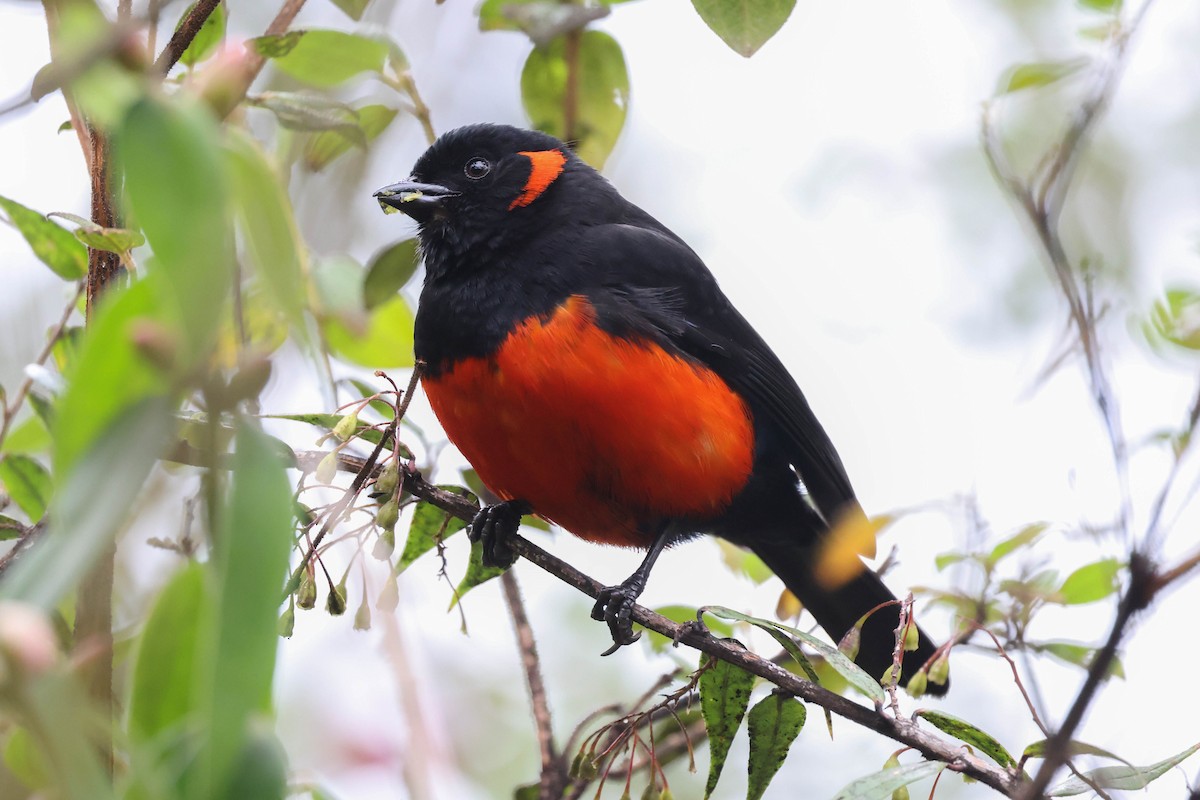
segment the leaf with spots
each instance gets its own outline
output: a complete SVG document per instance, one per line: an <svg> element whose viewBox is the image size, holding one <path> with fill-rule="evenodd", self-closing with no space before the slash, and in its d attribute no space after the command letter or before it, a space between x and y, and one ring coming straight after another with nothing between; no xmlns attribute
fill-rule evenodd
<svg viewBox="0 0 1200 800"><path fill-rule="evenodd" d="M698 684L702 711L710 743L710 767L706 785L705 798L709 797L715 789L726 760L733 739L747 710L751 690L755 680L754 676L739 667L724 661L711 659L706 653L701 659L702 672Z"/></svg>
<svg viewBox="0 0 1200 800"><path fill-rule="evenodd" d="M776 693L772 693L756 704L749 713L747 721L750 745L747 800L761 800L771 780L782 765L793 742L806 722L806 710L803 704L793 697Z"/></svg>
<svg viewBox="0 0 1200 800"><path fill-rule="evenodd" d="M466 523L428 502L422 501L416 506L405 547L396 566L396 573L403 571L418 558L452 535L465 528ZM463 487L446 485L438 488L463 496L477 503L476 496Z"/></svg>

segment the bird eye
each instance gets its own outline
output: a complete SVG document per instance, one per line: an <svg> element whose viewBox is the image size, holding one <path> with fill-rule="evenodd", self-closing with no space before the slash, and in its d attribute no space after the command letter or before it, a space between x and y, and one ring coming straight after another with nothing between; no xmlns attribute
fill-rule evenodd
<svg viewBox="0 0 1200 800"><path fill-rule="evenodd" d="M491 171L491 165L486 159L479 157L473 157L467 161L464 168L464 172L467 177L473 180L479 180L486 176Z"/></svg>

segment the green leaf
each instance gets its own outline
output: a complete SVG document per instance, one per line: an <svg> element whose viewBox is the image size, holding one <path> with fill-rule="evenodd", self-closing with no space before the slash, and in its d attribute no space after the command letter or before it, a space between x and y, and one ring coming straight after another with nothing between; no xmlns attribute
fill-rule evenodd
<svg viewBox="0 0 1200 800"><path fill-rule="evenodd" d="M837 649L808 633L774 621L752 617L722 606L705 606L701 610L724 619L746 622L770 633L772 629L786 633L813 648L825 659L830 666L840 674L853 686L877 704L885 703L888 697L879 682Z"/></svg>
<svg viewBox="0 0 1200 800"><path fill-rule="evenodd" d="M339 101L316 94L285 92L264 92L251 99L251 105L271 111L282 126L290 130L303 131L335 131L351 139L354 144L365 147L365 139L359 125L358 115L352 107Z"/></svg>
<svg viewBox="0 0 1200 800"><path fill-rule="evenodd" d="M295 331L302 335L306 328L304 313L306 305L305 249L297 228L290 199L277 172L254 140L236 129L229 131L226 150L232 178L233 202L251 261L264 289L262 296L287 318Z"/></svg>
<svg viewBox="0 0 1200 800"><path fill-rule="evenodd" d="M706 25L737 53L748 58L777 33L790 16L796 0L693 0L693 6Z"/></svg>
<svg viewBox="0 0 1200 800"><path fill-rule="evenodd" d="M1085 669L1089 668L1097 652L1097 648L1072 642L1060 641L1050 641L1048 642L1032 642L1027 645L1036 652L1046 653L1068 663L1076 665ZM1108 677L1118 677L1124 679L1125 675L1120 658L1114 657L1108 671Z"/></svg>
<svg viewBox="0 0 1200 800"><path fill-rule="evenodd" d="M1119 13L1123 5L1122 0L1077 0L1080 6L1091 10L1114 14Z"/></svg>
<svg viewBox="0 0 1200 800"><path fill-rule="evenodd" d="M510 0L488 0L479 9L480 30L522 30L537 46L545 46L556 38L573 31L581 30L592 22L605 17L611 12L604 4L562 3L551 0L521 0L517 3Z"/></svg>
<svg viewBox="0 0 1200 800"><path fill-rule="evenodd" d="M1083 773L1083 776L1101 788L1131 791L1142 789L1196 752L1200 750L1200 742L1166 759L1146 767L1113 766L1103 767ZM1073 796L1093 791L1089 785L1078 777L1073 777L1063 783L1049 790L1046 795L1053 797Z"/></svg>
<svg viewBox="0 0 1200 800"><path fill-rule="evenodd" d="M1078 755L1093 755L1113 759L1133 767L1124 759L1105 749L1076 740L1070 740L1068 744L1068 753L1073 756ZM1022 753L1022 761L1033 758L1043 758L1049 741L1048 739L1042 739L1028 745Z"/></svg>
<svg viewBox="0 0 1200 800"><path fill-rule="evenodd" d="M199 694L209 714L209 733L199 770L211 783L199 779L190 789L194 798L211 797L212 787L224 786L237 774L239 755L251 740L249 724L256 716L269 712L277 642L277 617L282 588L288 575L288 557L293 541L293 499L287 475L272 440L243 419L239 425L231 479L232 494L214 546L212 563L216 607L207 624L212 660L199 676Z"/></svg>
<svg viewBox="0 0 1200 800"><path fill-rule="evenodd" d="M405 547L396 566L396 573L404 570L423 554L451 536L466 527L466 523L426 501L421 501L416 506ZM477 498L463 487L444 485L438 488L464 496L477 503Z"/></svg>
<svg viewBox="0 0 1200 800"><path fill-rule="evenodd" d="M891 800L893 792L918 781L939 774L947 764L931 761L921 761L915 763L888 768L856 780L847 785L835 795L834 800Z"/></svg>
<svg viewBox="0 0 1200 800"><path fill-rule="evenodd" d="M325 320L323 331L330 349L337 357L354 364L381 369L408 367L414 365L413 348L413 332L414 316L405 298L396 294L392 299L373 309L370 314L367 329L360 334L354 333L335 317Z"/></svg>
<svg viewBox="0 0 1200 800"><path fill-rule="evenodd" d="M179 61L189 67L193 66L206 58L213 52L224 36L226 28L226 4L222 2L215 7L199 30L188 47L181 55ZM192 3L180 18L180 24L188 16L196 3Z"/></svg>
<svg viewBox="0 0 1200 800"><path fill-rule="evenodd" d="M145 236L139 232L131 229L103 227L81 216L64 212L51 212L46 217L59 217L75 223L78 227L72 232L76 239L86 246L102 251L123 254L146 243Z"/></svg>
<svg viewBox="0 0 1200 800"><path fill-rule="evenodd" d="M464 577L456 587L454 596L451 601L449 609L453 609L470 590L504 573L506 568L483 566L483 546L481 541L472 542L468 566Z"/></svg>
<svg viewBox="0 0 1200 800"><path fill-rule="evenodd" d="M727 757L729 749L747 709L755 677L738 666L702 654L700 665L704 670L700 676L698 684L702 714L705 722L710 744L710 767L706 784L705 798L709 797L715 789Z"/></svg>
<svg viewBox="0 0 1200 800"><path fill-rule="evenodd" d="M996 93L1007 94L1026 89L1044 87L1059 81L1076 73L1091 63L1087 57L1062 61L1036 62L1021 64L1010 68L1002 79Z"/></svg>
<svg viewBox="0 0 1200 800"><path fill-rule="evenodd" d="M73 463L69 472L58 471L59 488L51 507L50 530L41 543L7 572L0 581L0 599L14 599L51 609L74 587L109 543L129 513L146 479L166 445L175 426L171 403L162 397L153 397L124 408L113 418L107 419L101 432Z"/></svg>
<svg viewBox="0 0 1200 800"><path fill-rule="evenodd" d="M1048 523L1041 522L1027 525L1015 534L997 544L986 558L988 565L994 565L1007 556L1031 544L1043 535L1049 528Z"/></svg>
<svg viewBox="0 0 1200 800"><path fill-rule="evenodd" d="M8 736L3 746L3 762L8 771L20 781L29 790L46 789L53 785L52 776L53 770L47 759L28 729L21 727L15 727Z"/></svg>
<svg viewBox="0 0 1200 800"><path fill-rule="evenodd" d="M757 585L762 584L775 575L755 553L724 540L718 540L723 562L736 574L743 575Z"/></svg>
<svg viewBox="0 0 1200 800"><path fill-rule="evenodd" d="M393 299L397 293L411 278L419 263L415 239L408 239L389 246L376 253L368 264L363 286L364 303L367 309L371 310Z"/></svg>
<svg viewBox="0 0 1200 800"><path fill-rule="evenodd" d="M772 692L750 710L747 720L750 748L748 778L748 800L761 800L771 780L783 764L792 743L798 735L806 720L806 708L796 698Z"/></svg>
<svg viewBox="0 0 1200 800"><path fill-rule="evenodd" d="M353 20L359 21L371 0L332 0L333 3Z"/></svg>
<svg viewBox="0 0 1200 800"><path fill-rule="evenodd" d="M384 105L374 104L356 109L357 133L351 136L337 129L322 131L310 136L305 145L303 160L306 168L315 172L321 170L334 160L354 147L362 147L380 135L391 123L398 113L397 110Z"/></svg>
<svg viewBox="0 0 1200 800"><path fill-rule="evenodd" d="M9 496L33 522L38 522L44 515L50 500L53 484L50 474L39 462L28 456L9 453L0 460L0 483Z"/></svg>
<svg viewBox="0 0 1200 800"><path fill-rule="evenodd" d="M27 454L48 452L52 444L52 440L44 419L37 414L33 414L11 429L0 445L0 452L11 454Z"/></svg>
<svg viewBox="0 0 1200 800"><path fill-rule="evenodd" d="M322 88L333 87L363 72L381 72L389 53L388 44L368 37L332 30L291 31L279 36L263 36L249 41L259 54L272 59L274 63L281 71L298 80Z"/></svg>
<svg viewBox="0 0 1200 800"><path fill-rule="evenodd" d="M570 139L577 154L594 167L600 168L614 147L623 127L629 101L629 79L623 54L619 44L609 34L587 29L579 37L576 123L573 132L565 129L565 104L568 73L564 39L560 37L544 47L535 48L527 58L521 76L522 103L534 127L565 140Z"/></svg>
<svg viewBox="0 0 1200 800"><path fill-rule="evenodd" d="M150 273L126 289L107 292L101 299L81 343L73 368L68 371L68 389L58 401L54 435L53 470L60 478L104 430L127 408L146 397L166 394L168 386L167 378L139 352L134 343L134 335L138 328L155 320L162 311L160 286L164 282L162 273Z"/></svg>
<svg viewBox="0 0 1200 800"><path fill-rule="evenodd" d="M1002 767L1016 766L1017 762L995 738L968 722L952 715L926 709L921 709L914 716L923 718L942 731L981 750Z"/></svg>
<svg viewBox="0 0 1200 800"><path fill-rule="evenodd" d="M172 315L182 321L184 367L189 368L206 356L214 342L232 282L233 266L224 164L218 144L221 134L209 110L195 102L184 102L180 94L168 101L146 97L131 108L118 135L119 152L125 167L126 187L130 203L154 252L156 269L166 278L164 300L170 304Z"/></svg>
<svg viewBox="0 0 1200 800"><path fill-rule="evenodd" d="M0 196L0 206L34 252L35 256L59 276L70 281L78 280L86 276L88 265L88 253L70 232L38 213L6 197Z"/></svg>
<svg viewBox="0 0 1200 800"><path fill-rule="evenodd" d="M25 530L25 526L17 520L0 513L0 541L8 541L18 538Z"/></svg>
<svg viewBox="0 0 1200 800"><path fill-rule="evenodd" d="M1122 567L1122 563L1116 559L1108 558L1086 565L1074 571L1067 577L1058 591L1061 603L1072 605L1095 602L1112 595L1118 588L1117 576Z"/></svg>
<svg viewBox="0 0 1200 800"><path fill-rule="evenodd" d="M96 718L81 715L81 710L90 708L90 701L76 677L65 670L56 670L33 681L23 682L21 697L21 717L31 730L37 731L37 739L50 771L50 780L54 790L47 794L66 800L110 800L114 797L112 777L100 765L93 735L95 728L85 723Z"/></svg>
<svg viewBox="0 0 1200 800"><path fill-rule="evenodd" d="M199 656L199 622L206 607L204 570L198 563L190 562L175 574L160 594L142 631L132 673L129 706L129 733L133 742L153 745L156 738L188 724L195 707L195 674Z"/></svg>
<svg viewBox="0 0 1200 800"><path fill-rule="evenodd" d="M941 553L935 557L935 567L939 572L950 566L972 558L969 554L958 553L954 552Z"/></svg>
<svg viewBox="0 0 1200 800"><path fill-rule="evenodd" d="M277 59L285 57L293 51L307 32L303 30L294 30L283 34L263 36L249 39L247 45L264 58Z"/></svg>

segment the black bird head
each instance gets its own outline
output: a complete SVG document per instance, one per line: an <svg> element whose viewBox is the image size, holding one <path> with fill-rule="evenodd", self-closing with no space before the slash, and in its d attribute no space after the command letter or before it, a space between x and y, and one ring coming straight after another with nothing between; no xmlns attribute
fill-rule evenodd
<svg viewBox="0 0 1200 800"><path fill-rule="evenodd" d="M456 129L440 137L418 160L409 179L382 188L374 194L385 211L402 211L420 225L420 240L428 260L435 250L452 260L470 255L475 259L544 228L558 218L586 216L589 196L616 194L606 180L577 158L562 141L543 133L503 125L479 124ZM588 191L571 190L572 202L568 204L556 201L568 185L587 187Z"/></svg>

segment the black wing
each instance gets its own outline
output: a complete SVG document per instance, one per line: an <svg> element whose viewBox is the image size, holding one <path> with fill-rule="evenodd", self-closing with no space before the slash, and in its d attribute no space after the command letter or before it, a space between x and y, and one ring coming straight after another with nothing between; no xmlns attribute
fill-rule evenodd
<svg viewBox="0 0 1200 800"><path fill-rule="evenodd" d="M698 256L669 231L630 225L603 225L582 233L584 258L595 283L587 293L598 311L600 324L617 334L652 338L707 365L746 399L762 429L776 434L819 511L831 524L838 513L860 508L840 457L794 379L759 335L728 300Z"/></svg>

